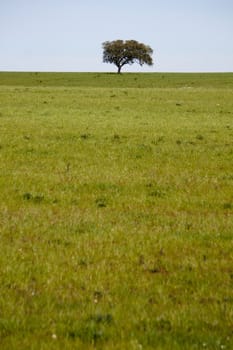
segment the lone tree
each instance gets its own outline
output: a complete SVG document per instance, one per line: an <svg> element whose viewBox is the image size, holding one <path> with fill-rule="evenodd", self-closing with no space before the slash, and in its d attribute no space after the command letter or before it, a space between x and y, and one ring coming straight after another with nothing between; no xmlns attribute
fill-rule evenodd
<svg viewBox="0 0 233 350"><path fill-rule="evenodd" d="M118 69L118 73L120 73L123 66L127 64L132 65L130 64L137 63L141 65L146 64L151 66L153 63L152 57L153 51L150 46L138 42L134 40L125 40L127 41L119 40L113 41L107 41L102 44L103 48L103 62L108 63L112 63L116 65Z"/></svg>

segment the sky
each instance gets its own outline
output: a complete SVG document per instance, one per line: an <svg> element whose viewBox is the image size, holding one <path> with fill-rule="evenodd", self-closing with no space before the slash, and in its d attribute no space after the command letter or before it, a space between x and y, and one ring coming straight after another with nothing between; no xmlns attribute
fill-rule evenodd
<svg viewBox="0 0 233 350"><path fill-rule="evenodd" d="M120 39L125 40L133 39L150 46L154 50L153 57L154 64L152 67L139 65L125 66L122 71L137 72L233 72L233 0L119 0L115 1L107 0L0 0L0 71L61 71L84 72L116 72L116 66L102 62L102 42Z"/></svg>

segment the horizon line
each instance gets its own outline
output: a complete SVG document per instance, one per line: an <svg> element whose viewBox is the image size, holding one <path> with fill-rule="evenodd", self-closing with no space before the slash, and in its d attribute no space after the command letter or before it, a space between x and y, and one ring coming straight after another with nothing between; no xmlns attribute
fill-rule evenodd
<svg viewBox="0 0 233 350"><path fill-rule="evenodd" d="M105 71L66 71L58 70L54 71L40 70L0 70L0 73L61 73L65 74L66 73L70 73L75 74L73 73L82 74L111 74L116 75L135 74L229 74L233 73L233 71L172 71L142 72L138 71L132 72L122 72L119 74L117 72Z"/></svg>

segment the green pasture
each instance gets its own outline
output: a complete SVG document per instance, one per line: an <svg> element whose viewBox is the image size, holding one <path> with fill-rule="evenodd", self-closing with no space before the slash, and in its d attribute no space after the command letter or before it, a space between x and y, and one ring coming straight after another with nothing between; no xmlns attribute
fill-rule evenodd
<svg viewBox="0 0 233 350"><path fill-rule="evenodd" d="M233 74L180 74L152 73L148 74L66 73L0 73L0 337L0 350L34 349L135 350L150 349L173 350L212 349L233 349Z"/></svg>

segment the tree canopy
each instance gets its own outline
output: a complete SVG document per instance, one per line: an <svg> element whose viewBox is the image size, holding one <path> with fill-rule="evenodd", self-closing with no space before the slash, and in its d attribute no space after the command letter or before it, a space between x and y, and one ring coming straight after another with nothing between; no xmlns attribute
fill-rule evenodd
<svg viewBox="0 0 233 350"><path fill-rule="evenodd" d="M153 51L151 47L142 43L140 43L134 40L125 40L127 41L119 40L113 41L107 41L102 44L103 48L103 62L107 63L111 63L117 66L118 70L118 73L120 73L123 66L128 64L130 65L136 63L140 64L141 66L144 64L153 65L153 61L152 57Z"/></svg>

